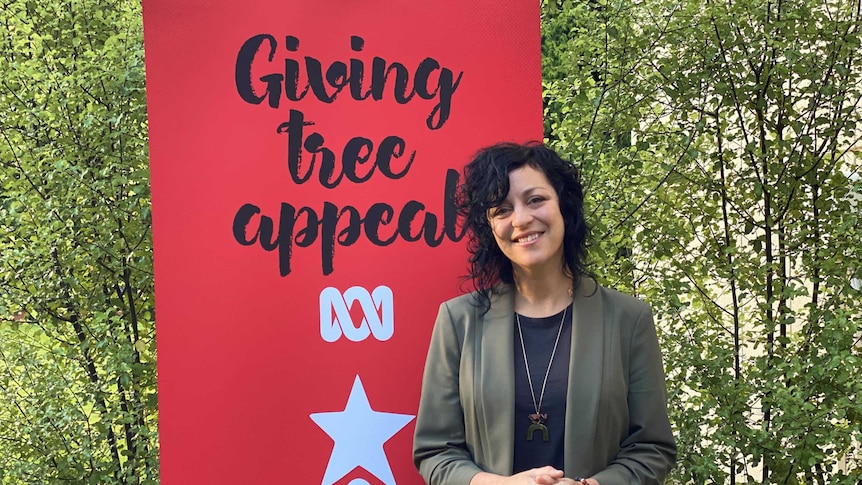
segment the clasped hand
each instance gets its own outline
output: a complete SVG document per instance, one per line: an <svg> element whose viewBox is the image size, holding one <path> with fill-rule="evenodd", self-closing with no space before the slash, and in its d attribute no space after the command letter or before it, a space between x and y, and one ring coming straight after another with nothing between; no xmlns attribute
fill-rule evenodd
<svg viewBox="0 0 862 485"><path fill-rule="evenodd" d="M564 472L551 466L543 466L545 467L535 468L521 472L511 476L504 476L483 472L476 474L471 481L469 485L579 485L580 482L564 477ZM593 478L588 480L589 485L600 485Z"/></svg>
<svg viewBox="0 0 862 485"><path fill-rule="evenodd" d="M577 485L577 482L569 478L564 477L564 472L548 465L543 467L531 469L514 475L510 477L511 481L507 481L506 484L518 485L522 484L539 485Z"/></svg>

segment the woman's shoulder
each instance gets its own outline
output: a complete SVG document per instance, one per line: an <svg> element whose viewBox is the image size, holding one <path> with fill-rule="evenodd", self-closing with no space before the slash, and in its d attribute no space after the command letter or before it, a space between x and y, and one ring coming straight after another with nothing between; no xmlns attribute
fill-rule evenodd
<svg viewBox="0 0 862 485"><path fill-rule="evenodd" d="M450 320L457 321L464 323L481 321L489 314L500 316L500 312L507 312L511 313L513 309L511 288L504 284L485 291L474 291L457 296L441 303L439 312L447 314Z"/></svg>
<svg viewBox="0 0 862 485"><path fill-rule="evenodd" d="M605 321L617 322L610 328L615 328L624 333L633 332L643 324L648 322L648 325L653 325L653 316L651 306L643 300L629 294L607 287L599 286L595 295L601 298Z"/></svg>
<svg viewBox="0 0 862 485"><path fill-rule="evenodd" d="M600 284L594 278L583 278L576 288L575 303L601 310L605 314L605 318L618 319L625 321L636 321L645 315L652 314L650 305L634 296Z"/></svg>
<svg viewBox="0 0 862 485"><path fill-rule="evenodd" d="M480 291L476 290L466 293L460 295L443 302L442 305L452 308L469 308L471 311L477 308L481 309L485 309L490 306L498 304L511 295L512 289L509 285L501 284L489 289Z"/></svg>
<svg viewBox="0 0 862 485"><path fill-rule="evenodd" d="M628 306L640 310L644 310L650 307L648 303L636 297L612 288L599 285L595 293L600 295L604 301L615 305L619 305Z"/></svg>
<svg viewBox="0 0 862 485"><path fill-rule="evenodd" d="M477 301L478 296L478 292L471 292L469 293L465 293L449 299L442 302L442 305L449 307L460 307L472 305Z"/></svg>
<svg viewBox="0 0 862 485"><path fill-rule="evenodd" d="M462 345L468 334L471 327L481 321L479 306L478 295L475 292L463 294L442 302L439 308L435 324L435 334L446 335L450 338L454 338L453 343L457 341Z"/></svg>

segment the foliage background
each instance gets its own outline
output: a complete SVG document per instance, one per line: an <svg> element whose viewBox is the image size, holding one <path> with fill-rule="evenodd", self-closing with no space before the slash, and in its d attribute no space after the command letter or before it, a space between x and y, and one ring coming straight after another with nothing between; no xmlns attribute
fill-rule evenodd
<svg viewBox="0 0 862 485"><path fill-rule="evenodd" d="M862 267L859 163L852 150L859 140L860 62L860 1L762 0L704 1L624 0L546 1L543 12L546 137L581 166L589 194L595 270L606 284L637 294L654 305L665 357L671 410L680 452L670 483L860 483L860 379L858 373L862 293L851 283Z"/></svg>
<svg viewBox="0 0 862 485"><path fill-rule="evenodd" d="M852 151L858 140L860 68L860 0L706 0L544 0L542 23L547 141L580 165L589 194L593 267L604 283L641 296L654 305L665 355L671 411L681 453L670 483L858 483L861 479L859 378L862 292L850 282L862 276L859 162ZM141 12L139 2L121 0L3 1L0 12L0 251L0 483L158 483L158 454L150 224Z"/></svg>
<svg viewBox="0 0 862 485"><path fill-rule="evenodd" d="M148 165L140 4L126 0L11 1L0 4L0 252L0 483L158 483L158 455Z"/></svg>

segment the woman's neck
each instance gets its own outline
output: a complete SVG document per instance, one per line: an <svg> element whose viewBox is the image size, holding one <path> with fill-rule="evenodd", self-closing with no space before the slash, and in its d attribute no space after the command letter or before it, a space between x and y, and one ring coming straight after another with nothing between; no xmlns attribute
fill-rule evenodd
<svg viewBox="0 0 862 485"><path fill-rule="evenodd" d="M530 317L546 317L560 312L572 302L572 294L573 280L560 271L549 275L521 274L514 275L515 284L514 307L516 312L522 315Z"/></svg>

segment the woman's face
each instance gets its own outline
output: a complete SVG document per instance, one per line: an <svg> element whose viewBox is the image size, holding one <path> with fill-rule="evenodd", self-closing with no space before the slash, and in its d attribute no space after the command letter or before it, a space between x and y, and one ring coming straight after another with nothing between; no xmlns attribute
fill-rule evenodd
<svg viewBox="0 0 862 485"><path fill-rule="evenodd" d="M509 173L509 192L502 203L488 211L488 218L497 243L502 252L512 263L516 274L521 270L530 272L545 271L559 271L563 266L564 221L560 210L559 197L543 172L525 164Z"/></svg>

